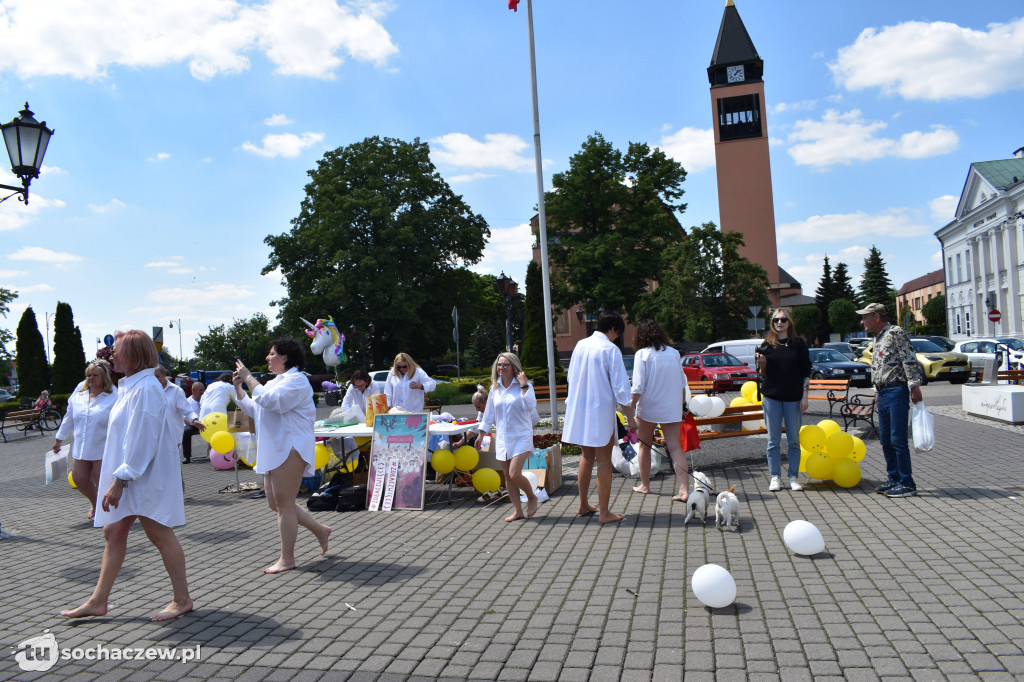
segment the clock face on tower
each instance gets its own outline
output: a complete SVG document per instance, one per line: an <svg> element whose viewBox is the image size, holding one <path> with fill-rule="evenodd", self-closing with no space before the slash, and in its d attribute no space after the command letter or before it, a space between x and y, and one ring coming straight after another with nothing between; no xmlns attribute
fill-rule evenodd
<svg viewBox="0 0 1024 682"><path fill-rule="evenodd" d="M744 81L744 65L738 65L736 66L729 66L726 71L728 83L736 83Z"/></svg>

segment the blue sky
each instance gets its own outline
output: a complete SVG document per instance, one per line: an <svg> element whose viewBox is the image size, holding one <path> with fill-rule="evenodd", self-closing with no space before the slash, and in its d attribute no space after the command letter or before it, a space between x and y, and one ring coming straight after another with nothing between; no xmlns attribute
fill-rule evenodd
<svg viewBox="0 0 1024 682"><path fill-rule="evenodd" d="M59 300L70 303L90 354L97 338L116 329L165 327L165 342L177 354L179 318L186 358L198 332L261 311L276 317L270 302L284 294L278 277L259 275L268 255L263 237L287 231L304 195L306 173L326 151L374 135L429 141L438 170L490 225L492 238L476 271L523 279L531 255L528 222L536 204L525 0L514 14L503 0L450 0L446 2L295 0L178 0L174 3L0 0L0 119L11 120L25 102L56 131L28 207L13 199L0 205L0 285L20 292L4 325L12 330L27 304L34 307L42 327ZM847 263L856 278L870 246L880 247L895 285L941 267L935 231L950 220L971 162L1009 157L1024 141L1020 119L1024 103L1024 10L1019 2L843 3L737 0L737 8L763 61L780 263L813 294L824 256ZM683 226L719 221L707 71L725 2L534 0L545 188L594 130L623 150L631 140L661 147L688 169ZM0 183L15 184L9 173L0 172Z"/></svg>

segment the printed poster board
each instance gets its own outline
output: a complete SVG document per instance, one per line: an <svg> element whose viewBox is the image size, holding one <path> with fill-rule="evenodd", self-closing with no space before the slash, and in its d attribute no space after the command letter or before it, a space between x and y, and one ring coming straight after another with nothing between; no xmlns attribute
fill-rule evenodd
<svg viewBox="0 0 1024 682"><path fill-rule="evenodd" d="M423 510L425 500L425 474L427 459L428 427L429 421L427 413L407 413L403 414L379 414L375 415L367 487L367 508L371 511L398 509Z"/></svg>

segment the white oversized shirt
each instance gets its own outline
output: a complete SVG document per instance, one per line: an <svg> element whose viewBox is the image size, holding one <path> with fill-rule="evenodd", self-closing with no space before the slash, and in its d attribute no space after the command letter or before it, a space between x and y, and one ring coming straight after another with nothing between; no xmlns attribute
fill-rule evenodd
<svg viewBox="0 0 1024 682"><path fill-rule="evenodd" d="M650 422L663 424L681 422L682 418L683 398L687 382L678 351L665 345L660 351L650 347L642 348L636 352L634 362L632 394L641 396L637 402L635 416Z"/></svg>
<svg viewBox="0 0 1024 682"><path fill-rule="evenodd" d="M615 413L617 405L628 405L631 401L631 389L620 350L610 341L605 333L596 331L592 336L577 343L572 354L568 371L568 388L562 441L587 447L601 447L609 444L615 432Z"/></svg>
<svg viewBox="0 0 1024 682"><path fill-rule="evenodd" d="M171 438L167 423L167 398L152 369L144 369L131 376L121 379L118 385L118 398L110 412L99 483L99 496L104 495L116 477L130 482L122 492L118 507L106 512L97 504L93 526L102 527L127 517L136 515L148 518L169 527L184 525L185 521L181 471L177 449L178 441Z"/></svg>
<svg viewBox="0 0 1024 682"><path fill-rule="evenodd" d="M207 387L200 401L200 419L212 413L226 413L228 404L235 398L235 390L232 383L219 381L215 381Z"/></svg>
<svg viewBox="0 0 1024 682"><path fill-rule="evenodd" d="M176 440L180 441L183 435L186 420L190 422L198 417L190 404L190 400L186 397L183 389L175 384L168 382L164 389L168 405L168 426Z"/></svg>
<svg viewBox="0 0 1024 682"><path fill-rule="evenodd" d="M418 367L415 373L411 378L407 375L397 376L394 369L389 373L385 385L385 393L389 407L399 407L408 412L422 412L424 407L426 393L433 391L436 387L436 382L425 373L422 368ZM423 385L423 389L412 389L409 384L415 381Z"/></svg>
<svg viewBox="0 0 1024 682"><path fill-rule="evenodd" d="M104 445L106 438L109 413L117 399L118 392L116 387L112 387L110 393L101 392L96 398L90 399L89 389L82 390L85 386L85 382L81 382L72 393L68 400L67 410L62 422L55 435L57 440L66 441L69 434L74 436L71 448L72 457L79 460L92 461L102 460Z"/></svg>
<svg viewBox="0 0 1024 682"><path fill-rule="evenodd" d="M517 380L512 380L508 387L503 386L500 377L489 393L483 417L477 427L481 434L487 430L485 425L496 424L495 457L500 461L507 461L520 454L533 452L533 427L532 416L537 403L533 387L530 383L524 395Z"/></svg>
<svg viewBox="0 0 1024 682"><path fill-rule="evenodd" d="M360 391L352 384L346 392L341 405L342 412L354 406L365 414L366 410L366 399L368 396L378 394L378 390L374 382L370 381L364 391Z"/></svg>
<svg viewBox="0 0 1024 682"><path fill-rule="evenodd" d="M294 448L306 463L303 476L308 477L314 474L314 448L315 442L313 427L316 412L313 400L313 392L307 377L296 368L292 367L266 384L257 386L253 391L252 397L247 396L237 402L243 411L255 418L257 449L256 473L263 474L272 471L284 463Z"/></svg>

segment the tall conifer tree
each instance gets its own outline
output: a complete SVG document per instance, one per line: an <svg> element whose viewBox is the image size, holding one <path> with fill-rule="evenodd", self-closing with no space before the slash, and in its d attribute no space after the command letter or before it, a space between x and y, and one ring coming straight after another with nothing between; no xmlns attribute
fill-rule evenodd
<svg viewBox="0 0 1024 682"><path fill-rule="evenodd" d="M22 315L17 329L16 350L19 390L19 396L35 399L41 392L49 386L49 367L46 360L43 338L39 331L37 320L33 309L30 305Z"/></svg>
<svg viewBox="0 0 1024 682"><path fill-rule="evenodd" d="M864 274L861 282L860 291L861 300L865 305L875 302L889 306L896 298L889 293L892 289L892 284L886 271L885 264L877 247L872 246L864 262ZM895 308L889 308L889 315L895 315Z"/></svg>
<svg viewBox="0 0 1024 682"><path fill-rule="evenodd" d="M76 333L71 306L64 302L58 302L54 319L54 357L52 369L52 389L55 394L61 394L70 393L84 377L85 358L80 336L76 337Z"/></svg>

